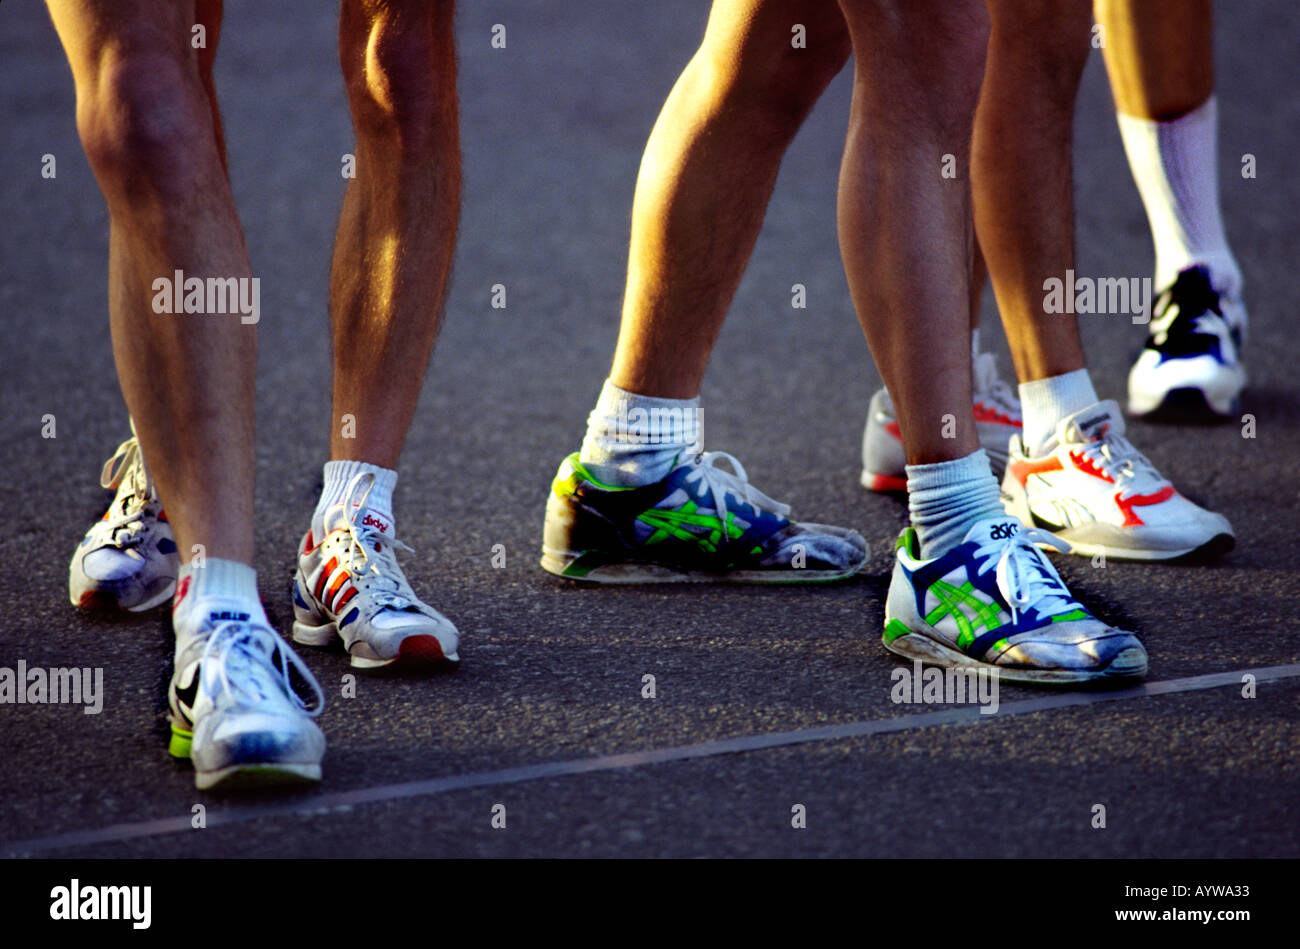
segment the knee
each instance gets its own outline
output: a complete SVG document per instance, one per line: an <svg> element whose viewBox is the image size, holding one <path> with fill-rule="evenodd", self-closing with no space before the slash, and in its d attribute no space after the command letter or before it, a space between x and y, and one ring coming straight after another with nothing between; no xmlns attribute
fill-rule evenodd
<svg viewBox="0 0 1300 949"><path fill-rule="evenodd" d="M841 23L837 29L806 37L806 46L794 47L789 33L773 36L765 42L715 43L707 39L691 64L711 93L719 97L725 108L745 113L755 134L766 134L783 140L793 137L832 79L842 70L852 51L848 33Z"/></svg>
<svg viewBox="0 0 1300 949"><path fill-rule="evenodd" d="M85 77L78 90L77 126L89 162L107 197L129 199L145 194L179 195L192 186L197 150L213 135L207 97L191 62L169 53L105 53L92 75Z"/></svg>
<svg viewBox="0 0 1300 949"><path fill-rule="evenodd" d="M989 19L984 0L878 0L872 3L844 5L854 43L859 80L879 89L921 88L940 110L964 115L978 101L990 36Z"/></svg>
<svg viewBox="0 0 1300 949"><path fill-rule="evenodd" d="M451 25L450 3L434 1L409 15L388 5L359 18L355 29L342 40L344 78L358 137L369 141L394 143L404 149L424 149L454 130L456 112L455 57Z"/></svg>
<svg viewBox="0 0 1300 949"><path fill-rule="evenodd" d="M1091 7L1086 0L993 0L989 5L991 24L988 54L991 68L1008 71L1017 76L1038 95L1063 107L1072 108L1079 81L1090 50Z"/></svg>

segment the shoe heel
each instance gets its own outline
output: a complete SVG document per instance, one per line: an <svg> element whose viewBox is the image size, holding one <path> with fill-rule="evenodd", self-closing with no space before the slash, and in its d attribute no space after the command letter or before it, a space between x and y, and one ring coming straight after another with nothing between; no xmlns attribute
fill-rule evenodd
<svg viewBox="0 0 1300 949"><path fill-rule="evenodd" d="M309 625L296 620L292 623L292 638L295 643L321 647L330 645L339 637L334 623L330 622L317 626Z"/></svg>

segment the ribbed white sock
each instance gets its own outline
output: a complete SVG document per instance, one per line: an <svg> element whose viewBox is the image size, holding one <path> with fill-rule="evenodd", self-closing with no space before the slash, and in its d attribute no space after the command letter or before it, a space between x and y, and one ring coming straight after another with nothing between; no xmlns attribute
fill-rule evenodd
<svg viewBox="0 0 1300 949"><path fill-rule="evenodd" d="M917 533L923 559L931 559L942 555L962 541L973 524L981 520L1006 514L1000 498L999 484L993 474L986 454L982 448L962 458L938 463L906 466L909 510L912 524Z"/></svg>
<svg viewBox="0 0 1300 949"><path fill-rule="evenodd" d="M650 397L628 392L606 380L594 409L589 416L587 430L580 452L580 460L601 483L618 486L638 486L655 483L668 475L678 457L700 450L702 420L698 397L685 400Z"/></svg>
<svg viewBox="0 0 1300 949"><path fill-rule="evenodd" d="M385 520L388 526L387 532L391 537L393 521L393 496L398 472L364 462L347 460L343 461L329 461L324 466L324 484L312 520L314 534L323 530L326 514L330 508L343 504L348 485L357 474L367 473L374 475L374 483L366 500L367 508ZM315 536L316 541L320 542L321 536Z"/></svg>
<svg viewBox="0 0 1300 949"><path fill-rule="evenodd" d="M182 648L179 639L191 630L196 629L207 619L200 611L212 609L235 615L246 614L249 621L269 625L258 592L256 571L253 567L237 561L208 557L197 567L190 561L183 561L178 575L176 592L173 602L173 626L178 635L178 651Z"/></svg>
<svg viewBox="0 0 1300 949"><path fill-rule="evenodd" d="M1088 372L1086 368L1018 385L1021 402L1023 427L1021 436L1029 457L1040 457L1045 454L1060 421L1099 402Z"/></svg>
<svg viewBox="0 0 1300 949"><path fill-rule="evenodd" d="M1207 266L1215 290L1237 297L1241 294L1242 275L1227 242L1221 215L1217 176L1217 122L1216 99L1212 96L1201 106L1171 121L1158 121L1116 113L1130 168L1148 216L1156 253L1155 288L1157 293L1169 286L1182 270L1199 263Z"/></svg>

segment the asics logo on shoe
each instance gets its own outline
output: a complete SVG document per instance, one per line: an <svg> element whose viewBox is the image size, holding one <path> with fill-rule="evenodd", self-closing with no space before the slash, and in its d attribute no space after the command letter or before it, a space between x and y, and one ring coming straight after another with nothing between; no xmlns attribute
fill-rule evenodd
<svg viewBox="0 0 1300 949"><path fill-rule="evenodd" d="M1015 535L1018 527L1018 523L1013 521L1002 524L993 525L990 532L990 539L995 540L1002 540L1009 539Z"/></svg>
<svg viewBox="0 0 1300 949"><path fill-rule="evenodd" d="M228 621L241 622L247 622L250 618L250 613L227 610L221 611L212 611L209 615L209 622L224 622Z"/></svg>

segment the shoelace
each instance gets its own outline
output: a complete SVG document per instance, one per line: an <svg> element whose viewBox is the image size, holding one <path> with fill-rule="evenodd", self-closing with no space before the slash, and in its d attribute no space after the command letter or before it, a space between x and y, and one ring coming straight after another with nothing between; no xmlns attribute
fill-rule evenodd
<svg viewBox="0 0 1300 949"><path fill-rule="evenodd" d="M1083 457L1106 474L1118 487L1126 479L1134 479L1145 474L1159 481L1164 480L1151 462L1124 437L1112 432L1108 432L1102 436L1085 443L1078 449Z"/></svg>
<svg viewBox="0 0 1300 949"><path fill-rule="evenodd" d="M688 484L702 483L713 499L716 516L725 524L728 513L741 513L736 509L727 509L726 496L728 491L740 498L756 513L765 510L786 518L790 511L789 505L778 502L752 486L748 481L746 471L738 459L726 452L703 452L688 461L692 468L683 481ZM716 467L719 460L726 460L732 466L732 473Z"/></svg>
<svg viewBox="0 0 1300 949"><path fill-rule="evenodd" d="M348 569L355 582L368 577L371 581L368 592L375 594L380 605L400 610L412 605L413 599L408 595L405 582L392 550L401 549L414 554L414 549L393 536L388 536L363 522L368 509L366 503L375 481L374 474L366 472L354 476L346 489L343 501L345 515L348 519L349 546L348 551ZM364 483L364 490L355 500Z"/></svg>
<svg viewBox="0 0 1300 949"><path fill-rule="evenodd" d="M1010 385L998 376L996 357L991 353L977 353L973 360L973 379L976 396L982 400L991 402L1009 416L1019 415L1020 409L1018 400Z"/></svg>
<svg viewBox="0 0 1300 949"><path fill-rule="evenodd" d="M231 679L231 658L252 664L248 671L262 670L279 679L284 691L298 708L313 718L320 715L324 706L324 695L318 681L298 656L286 647L271 630L243 622L229 621L218 624L208 635L200 661L200 667L206 675L214 667L223 693L234 697L240 694L263 701L271 697L262 692L258 678L252 675ZM290 671L294 667L315 693L315 704L311 706L302 700L293 687ZM277 666L269 657L273 654L281 658Z"/></svg>
<svg viewBox="0 0 1300 949"><path fill-rule="evenodd" d="M144 507L148 502L157 498L156 489L146 467L137 439L134 435L118 446L115 452L105 463L102 469L100 483L106 489L116 491L125 482L129 482L131 492L119 505L115 502L114 507L120 507L121 513L105 522L115 541L124 547L140 540L140 529L143 525ZM127 539L118 539L117 532L124 529L129 531Z"/></svg>
<svg viewBox="0 0 1300 949"><path fill-rule="evenodd" d="M974 557L983 561L977 572L977 577L995 568L997 587L1011 608L1013 624L1018 621L1019 612L1032 608L1047 616L1067 612L1079 606L1044 554L1035 545L1041 542L1067 553L1070 546L1054 535L1038 528L1023 527L1008 540L993 541L976 549Z"/></svg>

